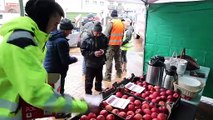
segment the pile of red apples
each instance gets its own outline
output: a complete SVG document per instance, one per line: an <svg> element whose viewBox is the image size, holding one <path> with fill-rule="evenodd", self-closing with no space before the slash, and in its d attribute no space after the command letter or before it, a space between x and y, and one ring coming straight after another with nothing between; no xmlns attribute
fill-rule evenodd
<svg viewBox="0 0 213 120"><path fill-rule="evenodd" d="M133 95L144 99L151 102L155 103L159 105L165 105L167 103L171 104L175 104L179 99L180 98L180 94L179 93L172 90L166 89L156 85L152 85L146 82L147 81L143 81L137 80L139 81L135 81L134 84L138 85L145 88L143 92L142 93L138 93L128 90L127 88L123 88L124 92L129 93Z"/></svg>
<svg viewBox="0 0 213 120"><path fill-rule="evenodd" d="M104 101L102 103L103 107L108 111L116 115L117 115L123 119L128 120L167 120L169 113L168 108L167 110L166 106L160 106L153 103L141 100L138 99L133 96L128 95L119 91L118 90L115 94L116 96L120 98L129 99L130 101L130 102L125 109L121 109L115 108L108 104Z"/></svg>

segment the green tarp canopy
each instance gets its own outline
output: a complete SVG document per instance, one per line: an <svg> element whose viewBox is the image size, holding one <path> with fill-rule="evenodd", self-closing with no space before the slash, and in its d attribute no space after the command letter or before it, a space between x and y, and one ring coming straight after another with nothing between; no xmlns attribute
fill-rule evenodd
<svg viewBox="0 0 213 120"><path fill-rule="evenodd" d="M196 59L201 66L210 67L210 72L206 86L204 91L204 95L213 98L213 88L211 87L213 84L213 1L196 1L192 2L185 2L163 3L155 3L149 4L147 11L147 17L146 36L145 40L144 61L144 73L146 73L147 66L146 64L152 56L158 55L165 56L171 56L174 51L177 51L180 55L182 49L186 47L186 54Z"/></svg>

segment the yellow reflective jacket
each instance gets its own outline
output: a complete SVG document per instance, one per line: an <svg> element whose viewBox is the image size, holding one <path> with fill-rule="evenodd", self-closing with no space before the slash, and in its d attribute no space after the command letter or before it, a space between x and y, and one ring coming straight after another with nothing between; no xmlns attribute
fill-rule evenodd
<svg viewBox="0 0 213 120"><path fill-rule="evenodd" d="M47 73L43 66L44 52L43 47L49 36L49 35L39 30L37 25L31 18L27 17L19 17L3 25L0 29L0 34L3 38L3 40L0 40L0 120L9 120L14 119L16 120L21 119L20 109L17 113L20 97L26 102L31 105L52 112L87 112L87 105L84 101L73 99L70 97L63 97L57 93L54 92L52 87L47 83Z"/></svg>
<svg viewBox="0 0 213 120"><path fill-rule="evenodd" d="M132 34L134 30L135 29L131 26L128 26L126 31L124 33L123 41L127 41L129 42L121 46L121 50L126 51L131 50L129 49L133 48L133 39Z"/></svg>

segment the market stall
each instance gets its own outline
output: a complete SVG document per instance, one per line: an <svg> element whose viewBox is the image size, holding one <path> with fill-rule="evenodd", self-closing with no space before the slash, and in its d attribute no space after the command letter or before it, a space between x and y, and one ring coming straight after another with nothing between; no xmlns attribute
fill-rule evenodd
<svg viewBox="0 0 213 120"><path fill-rule="evenodd" d="M103 99L100 105L100 111L97 113L93 113L91 112L83 115L79 115L71 119L74 120L78 120L76 119L85 120L95 118L93 119L125 120L123 119L130 120L142 120L140 119L149 120L164 120L194 120L198 104L199 104L203 91L203 89L197 92L194 96L189 99L180 91L174 91L171 89L167 89L162 87L158 85L151 84L146 81L146 76L136 76L135 77L133 73L132 76L128 78L124 78L124 80L119 83L114 83L112 88L103 92ZM204 84L206 83L210 69L206 67L201 66L199 70L194 70L197 72L206 74L204 78L190 76L189 71L186 71L182 77L187 77L191 79L198 79Z"/></svg>

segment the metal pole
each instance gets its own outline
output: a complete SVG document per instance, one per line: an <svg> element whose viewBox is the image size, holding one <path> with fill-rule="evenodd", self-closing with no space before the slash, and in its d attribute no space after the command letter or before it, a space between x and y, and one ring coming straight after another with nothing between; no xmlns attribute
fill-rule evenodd
<svg viewBox="0 0 213 120"><path fill-rule="evenodd" d="M24 9L23 0L19 0L20 10L20 16L24 16Z"/></svg>

